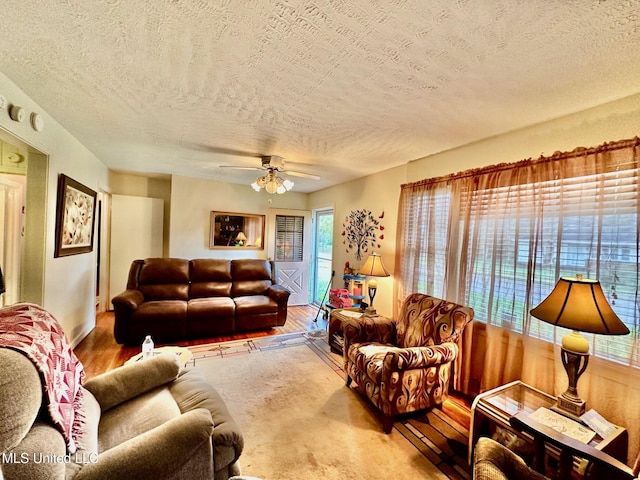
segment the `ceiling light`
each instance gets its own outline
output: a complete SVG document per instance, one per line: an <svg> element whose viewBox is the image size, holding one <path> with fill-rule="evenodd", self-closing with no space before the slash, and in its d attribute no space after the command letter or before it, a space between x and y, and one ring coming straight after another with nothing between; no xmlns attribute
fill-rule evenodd
<svg viewBox="0 0 640 480"><path fill-rule="evenodd" d="M283 183L283 185L287 191L292 189L293 185L294 187L294 182L288 179L285 179Z"/></svg>
<svg viewBox="0 0 640 480"><path fill-rule="evenodd" d="M277 169L269 169L269 171L263 176L256 179L251 185L254 190L259 191L263 188L270 194L282 194L292 189L295 183L288 179L284 179L278 175Z"/></svg>

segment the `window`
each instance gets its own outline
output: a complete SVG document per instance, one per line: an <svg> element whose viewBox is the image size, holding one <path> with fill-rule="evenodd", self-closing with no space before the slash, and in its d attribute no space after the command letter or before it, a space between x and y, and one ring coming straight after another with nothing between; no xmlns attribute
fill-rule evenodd
<svg viewBox="0 0 640 480"><path fill-rule="evenodd" d="M399 231L404 240L399 252L402 296L411 291L419 291L467 304L474 308L476 320L548 341L555 341L565 335L553 327L530 316L528 312L550 293L559 277L582 274L587 278L597 278L614 310L632 332L626 336L591 336L592 353L604 358L640 367L637 342L639 315L638 293L640 252L638 139L562 155L476 170L459 175L403 186Z"/></svg>
<svg viewBox="0 0 640 480"><path fill-rule="evenodd" d="M299 262L303 260L303 246L304 216L294 216L276 215L276 238L275 261L284 261Z"/></svg>

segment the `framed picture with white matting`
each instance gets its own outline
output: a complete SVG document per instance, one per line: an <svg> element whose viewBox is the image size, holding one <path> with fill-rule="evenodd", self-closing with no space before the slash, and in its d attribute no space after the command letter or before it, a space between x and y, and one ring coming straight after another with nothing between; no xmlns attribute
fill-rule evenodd
<svg viewBox="0 0 640 480"><path fill-rule="evenodd" d="M56 215L56 237L54 257L58 257L91 252L93 248L95 210L97 193L91 189L63 174L59 175Z"/></svg>

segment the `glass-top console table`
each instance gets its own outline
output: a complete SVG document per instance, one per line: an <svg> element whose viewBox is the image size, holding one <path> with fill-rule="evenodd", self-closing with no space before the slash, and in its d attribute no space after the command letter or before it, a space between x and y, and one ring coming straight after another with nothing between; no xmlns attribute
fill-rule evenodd
<svg viewBox="0 0 640 480"><path fill-rule="evenodd" d="M478 395L472 403L471 412L469 442L469 463L472 463L474 446L480 436L490 436L497 440L510 445L519 453L518 448L526 450L531 441L530 437L520 432L516 432L510 425L510 418L521 412L531 414L541 407L550 409L556 405L556 397L546 393L518 380L501 386ZM589 443L596 448L605 452L624 462L626 461L628 442L628 432L624 428L617 426L615 431L604 439L596 435ZM584 461L574 462L577 473L581 473L586 465ZM556 452L550 451L551 456Z"/></svg>

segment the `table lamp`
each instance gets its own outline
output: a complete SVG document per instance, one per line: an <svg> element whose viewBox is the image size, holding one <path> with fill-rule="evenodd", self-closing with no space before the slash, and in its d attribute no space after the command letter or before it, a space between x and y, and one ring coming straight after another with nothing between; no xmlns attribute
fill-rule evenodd
<svg viewBox="0 0 640 480"><path fill-rule="evenodd" d="M561 355L563 364L568 376L568 389L558 397L557 409L575 416L580 416L585 410L585 402L578 397L577 386L578 379L586 369L589 357L589 343L579 332L585 332L609 335L628 335L629 330L611 308L603 292L599 280L585 279L581 274L574 277L561 277L548 297L530 312L532 316L553 325L568 328L574 330L562 339Z"/></svg>
<svg viewBox="0 0 640 480"><path fill-rule="evenodd" d="M239 246L244 246L247 240L247 238L243 232L241 230L237 235L235 241L236 239L236 245Z"/></svg>
<svg viewBox="0 0 640 480"><path fill-rule="evenodd" d="M375 277L388 277L390 275L384 266L380 254L374 253L369 255L365 263L358 273L361 275ZM374 278L368 281L368 292L370 299L370 303L364 313L368 315L375 315L376 311L373 307L374 298L377 291L377 282Z"/></svg>

